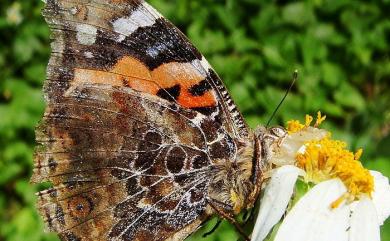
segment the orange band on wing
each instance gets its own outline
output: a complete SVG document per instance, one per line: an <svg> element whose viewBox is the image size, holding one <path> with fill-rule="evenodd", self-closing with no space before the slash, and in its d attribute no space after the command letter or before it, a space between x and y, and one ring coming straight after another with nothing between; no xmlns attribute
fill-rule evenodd
<svg viewBox="0 0 390 241"><path fill-rule="evenodd" d="M205 79L206 77L197 70L189 63L181 63L173 62L161 65L151 72L141 61L129 56L125 56L117 62L115 66L111 70L105 71L82 69L76 69L75 71L74 84L85 83L90 83L109 84L115 86L127 86L138 91L156 95L160 89L165 89L170 88L176 85L180 85L180 93L177 98L177 102L184 107L191 108L216 106L217 102L213 92L210 90L199 96L192 95L189 91L190 88Z"/></svg>

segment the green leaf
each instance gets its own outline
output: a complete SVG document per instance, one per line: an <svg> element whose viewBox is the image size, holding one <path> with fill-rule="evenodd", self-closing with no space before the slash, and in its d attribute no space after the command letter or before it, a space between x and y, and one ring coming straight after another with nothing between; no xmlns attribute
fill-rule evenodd
<svg viewBox="0 0 390 241"><path fill-rule="evenodd" d="M388 177L390 177L390 157L386 156L388 157L379 157L375 159L371 160L366 160L364 164L366 168L373 170L375 170L380 172L384 175Z"/></svg>
<svg viewBox="0 0 390 241"><path fill-rule="evenodd" d="M33 83L31 84L41 85L45 77L46 68L45 65L39 64L35 64L37 65L32 65L27 68L24 70L26 79L26 81Z"/></svg>
<svg viewBox="0 0 390 241"><path fill-rule="evenodd" d="M266 60L269 64L274 66L281 67L285 66L286 64L279 51L277 47L273 46L264 46L262 51Z"/></svg>
<svg viewBox="0 0 390 241"><path fill-rule="evenodd" d="M307 25L314 22L315 21L315 17L312 6L307 2L295 2L289 4L283 8L282 16L283 18L286 22L294 25L301 26Z"/></svg>
<svg viewBox="0 0 390 241"><path fill-rule="evenodd" d="M343 83L340 87L335 90L334 97L337 102L341 105L345 107L348 107L353 108L359 111L362 111L365 107L365 102L363 97L357 89L346 83Z"/></svg>
<svg viewBox="0 0 390 241"><path fill-rule="evenodd" d="M325 62L322 66L322 70L323 80L326 85L332 88L334 88L346 81L346 77L343 71L335 64L329 62Z"/></svg>

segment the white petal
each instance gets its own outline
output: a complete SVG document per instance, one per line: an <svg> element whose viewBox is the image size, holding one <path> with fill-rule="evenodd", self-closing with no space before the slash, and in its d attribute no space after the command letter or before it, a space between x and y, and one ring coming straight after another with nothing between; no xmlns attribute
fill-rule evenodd
<svg viewBox="0 0 390 241"><path fill-rule="evenodd" d="M333 179L322 182L313 187L308 193L303 196L287 215L280 227L274 241L348 241L348 236L349 218L350 210L348 205L342 205L332 210L330 204L337 199L347 191L343 183L338 179Z"/></svg>
<svg viewBox="0 0 390 241"><path fill-rule="evenodd" d="M380 241L380 230L379 226L378 217L374 203L368 198L364 198L357 203L352 213L351 220L350 237L349 241Z"/></svg>
<svg viewBox="0 0 390 241"><path fill-rule="evenodd" d="M322 129L312 127L308 127L303 130L286 136L283 140L278 150L272 158L270 162L278 166L287 165L293 165L296 161L295 159L296 155L299 150L307 141L312 140L319 140L325 137L328 132Z"/></svg>
<svg viewBox="0 0 390 241"><path fill-rule="evenodd" d="M379 224L382 225L386 219L390 216L390 187L388 178L384 176L379 172L375 171L370 171L371 174L374 178L374 191L372 196L372 200L374 204L377 211Z"/></svg>
<svg viewBox="0 0 390 241"><path fill-rule="evenodd" d="M294 166L284 166L275 170L275 171L272 175L271 179L265 190L264 195L261 200L259 212L254 229L252 236L252 241L261 241L267 236L269 232L276 223L280 220L284 213L293 193L294 187L299 174L303 174L302 170Z"/></svg>

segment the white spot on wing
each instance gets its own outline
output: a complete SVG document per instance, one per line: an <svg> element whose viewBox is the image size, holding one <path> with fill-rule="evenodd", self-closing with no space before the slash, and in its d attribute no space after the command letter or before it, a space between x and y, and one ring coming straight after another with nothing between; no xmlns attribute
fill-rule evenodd
<svg viewBox="0 0 390 241"><path fill-rule="evenodd" d="M205 70L212 69L213 69L207 60L203 55L202 57L201 64Z"/></svg>
<svg viewBox="0 0 390 241"><path fill-rule="evenodd" d="M203 55L201 60L196 59L191 62L191 63L194 67L196 69L204 76L208 76L209 70L212 69L212 68L204 56Z"/></svg>
<svg viewBox="0 0 390 241"><path fill-rule="evenodd" d="M70 9L70 12L72 15L76 15L78 11L77 7L74 7Z"/></svg>
<svg viewBox="0 0 390 241"><path fill-rule="evenodd" d="M87 58L93 58L94 56L92 52L91 52L88 51L84 53L84 56Z"/></svg>
<svg viewBox="0 0 390 241"><path fill-rule="evenodd" d="M158 56L160 52L157 48L148 48L146 51L147 55L149 55L149 56L154 58Z"/></svg>
<svg viewBox="0 0 390 241"><path fill-rule="evenodd" d="M241 114L237 111L234 112L230 114L235 118L236 118Z"/></svg>
<svg viewBox="0 0 390 241"><path fill-rule="evenodd" d="M124 40L126 36L129 36L139 28L141 27L145 27L153 25L155 22L157 17L156 15L157 11L153 9L149 5L145 4L143 4L133 11L130 16L121 18L118 19L113 22L113 27L115 32L120 34L122 35L118 38L118 42L120 42Z"/></svg>
<svg viewBox="0 0 390 241"><path fill-rule="evenodd" d="M211 114L210 118L213 120L215 120L216 116L217 117L219 113L219 108Z"/></svg>
<svg viewBox="0 0 390 241"><path fill-rule="evenodd" d="M231 111L232 111L237 107L233 104L232 103L229 107L228 105L228 110Z"/></svg>
<svg viewBox="0 0 390 241"><path fill-rule="evenodd" d="M191 64L201 75L206 77L208 72L208 69L205 69L202 65L200 60L196 59L192 61Z"/></svg>
<svg viewBox="0 0 390 241"><path fill-rule="evenodd" d="M96 40L97 30L96 28L90 25L86 24L80 24L76 26L77 34L76 36L79 43L85 45L92 45L94 44Z"/></svg>
<svg viewBox="0 0 390 241"><path fill-rule="evenodd" d="M150 47L146 50L146 52L149 56L154 58L158 56L159 54L165 50L167 50L167 46L165 44L161 43L158 44L158 45Z"/></svg>
<svg viewBox="0 0 390 241"><path fill-rule="evenodd" d="M205 118L205 116L203 114L199 113L197 113L196 117L190 120L197 126L201 126L201 124Z"/></svg>

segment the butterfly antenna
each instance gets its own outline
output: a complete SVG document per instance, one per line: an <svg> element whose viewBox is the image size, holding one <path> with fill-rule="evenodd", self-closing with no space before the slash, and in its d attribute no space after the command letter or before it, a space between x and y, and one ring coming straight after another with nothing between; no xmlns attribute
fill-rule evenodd
<svg viewBox="0 0 390 241"><path fill-rule="evenodd" d="M275 116L277 112L283 103L290 92L291 90L298 78L298 70L295 70L293 74L293 78L291 83L284 96L272 114L268 122L267 123L266 127L268 128L271 122Z"/></svg>

